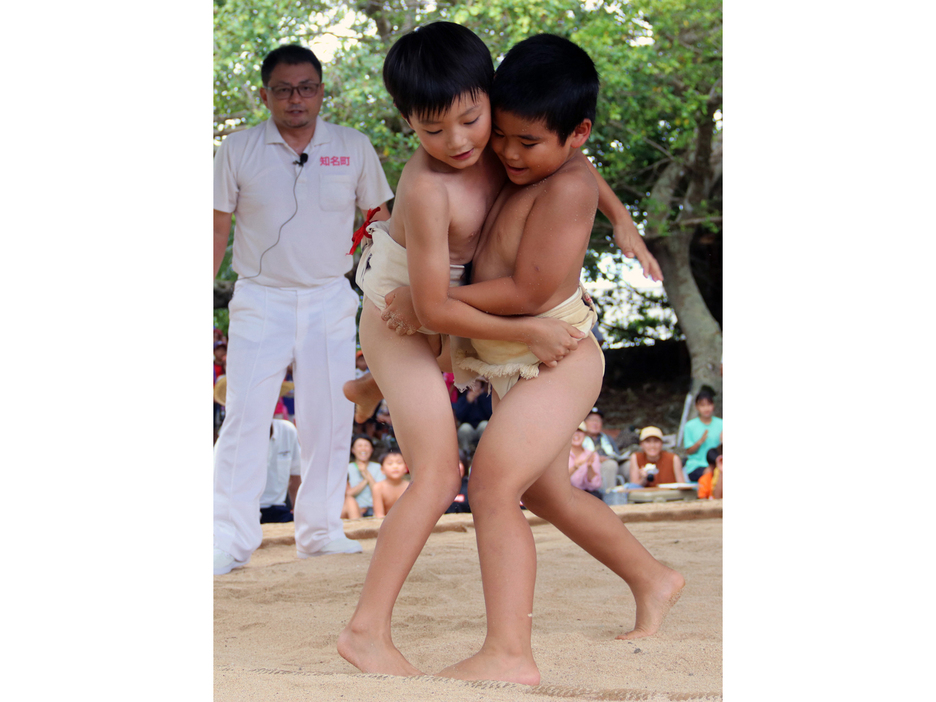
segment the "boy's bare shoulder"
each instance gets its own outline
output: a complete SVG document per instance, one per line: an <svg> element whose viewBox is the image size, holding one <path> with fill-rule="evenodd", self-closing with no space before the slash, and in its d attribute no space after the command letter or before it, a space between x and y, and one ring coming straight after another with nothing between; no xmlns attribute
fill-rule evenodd
<svg viewBox="0 0 936 702"><path fill-rule="evenodd" d="M537 190L534 207L548 207L559 212L568 212L572 209L576 210L580 207L586 210L596 208L599 194L597 182L588 167L584 155L578 154L550 176L534 186Z"/></svg>
<svg viewBox="0 0 936 702"><path fill-rule="evenodd" d="M407 220L414 216L420 219L437 216L448 217L449 203L449 191L441 175L430 167L426 158L421 158L418 151L405 165L396 189L394 211L396 221ZM397 240L405 246L405 240Z"/></svg>
<svg viewBox="0 0 936 702"><path fill-rule="evenodd" d="M593 194L596 200L598 196L598 185L586 162L587 160L580 152L567 162L548 179L553 181L549 186L555 191L559 191L563 194L571 194L586 196Z"/></svg>

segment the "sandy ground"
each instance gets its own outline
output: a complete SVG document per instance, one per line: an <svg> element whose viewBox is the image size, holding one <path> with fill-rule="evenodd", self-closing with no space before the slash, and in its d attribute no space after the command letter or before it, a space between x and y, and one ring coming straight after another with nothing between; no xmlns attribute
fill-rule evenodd
<svg viewBox="0 0 936 702"><path fill-rule="evenodd" d="M535 687L493 682L472 683L432 677L410 678L361 674L336 653L336 636L352 613L373 551L378 520L347 521L346 534L361 541L364 553L297 560L291 525L264 525L264 543L246 567L215 578L215 699L222 702L266 700L297 701L397 702L430 699L435 702L508 701L546 702L564 698L587 700L722 700L722 534L721 501L614 506L635 536L662 562L681 571L687 582L681 598L656 636L633 641L618 641L613 637L632 628L635 614L633 598L623 582L550 525L531 518L538 554L533 647L543 682ZM477 651L484 638L484 610L474 533L469 515L445 515L406 582L394 612L394 642L419 669L432 673Z"/></svg>

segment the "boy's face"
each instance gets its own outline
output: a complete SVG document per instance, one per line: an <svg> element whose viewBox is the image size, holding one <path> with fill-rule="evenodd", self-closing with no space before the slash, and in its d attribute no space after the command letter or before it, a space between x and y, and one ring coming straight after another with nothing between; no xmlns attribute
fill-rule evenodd
<svg viewBox="0 0 936 702"><path fill-rule="evenodd" d="M703 398L696 403L696 406L699 416L704 419L708 419L713 416L714 408L714 403L707 399Z"/></svg>
<svg viewBox="0 0 936 702"><path fill-rule="evenodd" d="M505 166L509 178L514 184L525 185L539 182L556 172L573 154L589 136L591 123L588 119L582 123L588 127L580 134L581 126L562 144L555 132L547 128L544 120L532 120L498 109L494 109L491 140L492 148Z"/></svg>
<svg viewBox="0 0 936 702"><path fill-rule="evenodd" d="M451 107L442 114L424 115L411 114L408 121L416 133L423 147L429 155L453 168L461 170L476 164L480 158L490 138L491 130L491 115L488 94L481 94L474 98L467 92L455 100Z"/></svg>
<svg viewBox="0 0 936 702"><path fill-rule="evenodd" d="M384 459L381 467L382 471L388 478L397 480L401 479L406 474L407 470L403 457L399 454L391 454Z"/></svg>

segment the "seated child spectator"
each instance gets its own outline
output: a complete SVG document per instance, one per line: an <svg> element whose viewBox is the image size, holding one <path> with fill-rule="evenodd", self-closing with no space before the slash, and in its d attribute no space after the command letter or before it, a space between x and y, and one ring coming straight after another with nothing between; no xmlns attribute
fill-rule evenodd
<svg viewBox="0 0 936 702"><path fill-rule="evenodd" d="M349 478L346 482L345 498L340 517L343 519L357 519L362 517L361 510L355 498L351 492L351 484Z"/></svg>
<svg viewBox="0 0 936 702"><path fill-rule="evenodd" d="M666 483L681 483L685 481L680 458L676 454L662 450L663 442L662 431L656 427L650 426L644 428L640 434L640 443L641 451L635 453L630 457L629 466L629 484L650 487Z"/></svg>
<svg viewBox="0 0 936 702"><path fill-rule="evenodd" d="M601 490L602 485L601 466L599 455L595 451L586 449L583 444L586 439L587 427L583 421L573 433L571 450L569 457L569 474L572 485L601 499L602 495Z"/></svg>
<svg viewBox="0 0 936 702"><path fill-rule="evenodd" d="M295 504L296 494L301 483L300 470L300 451L297 431L293 423L280 419L272 419L268 452L267 479L266 485L260 499L260 523L281 522L293 522L293 515L291 505ZM287 506L287 495L290 501Z"/></svg>
<svg viewBox="0 0 936 702"><path fill-rule="evenodd" d="M701 477L707 466L707 453L710 449L718 447L722 442L723 420L714 416L714 391L705 385L697 395L695 402L698 417L686 423L683 442L688 454L684 471L689 481L695 482Z"/></svg>
<svg viewBox="0 0 936 702"><path fill-rule="evenodd" d="M470 508L467 495L468 483L469 479L467 466L469 463L465 452L459 451L459 471L461 478L461 486L459 492L455 497L452 504L447 508L445 513L470 513Z"/></svg>
<svg viewBox="0 0 936 702"><path fill-rule="evenodd" d="M481 436L492 415L492 404L488 382L482 378L476 378L471 383L467 390L459 396L453 405L453 409L458 427L457 432L460 451L473 455Z"/></svg>
<svg viewBox="0 0 936 702"><path fill-rule="evenodd" d="M609 435L603 432L603 412L595 406L585 419L584 423L587 429L583 446L588 450L595 451L600 458L602 483L600 487L606 490L615 487L620 468L620 463L622 459L618 445Z"/></svg>
<svg viewBox="0 0 936 702"><path fill-rule="evenodd" d="M354 437L351 449L352 459L348 469L348 478L350 485L350 495L355 498L362 516L367 517L373 516L373 502L372 487L378 482L384 479L380 464L371 460L374 450L373 440L364 434Z"/></svg>
<svg viewBox="0 0 936 702"><path fill-rule="evenodd" d="M384 517L409 486L409 481L404 479L408 469L403 458L402 453L398 450L392 449L384 454L381 460L381 469L385 476L385 479L375 484L372 490L373 495L374 517Z"/></svg>
<svg viewBox="0 0 936 702"><path fill-rule="evenodd" d="M707 460L708 464L704 470L698 481L698 499L720 499L722 494L721 487L721 446L718 447L711 449L707 452Z"/></svg>

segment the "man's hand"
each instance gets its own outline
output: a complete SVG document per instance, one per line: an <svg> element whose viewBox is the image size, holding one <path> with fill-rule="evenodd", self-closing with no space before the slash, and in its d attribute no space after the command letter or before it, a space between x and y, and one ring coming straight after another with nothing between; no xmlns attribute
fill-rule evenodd
<svg viewBox="0 0 936 702"><path fill-rule="evenodd" d="M533 327L532 341L528 344L530 351L548 367L556 367L559 361L578 347L578 341L587 337L587 333L580 331L571 325L558 319L551 318L531 317L528 321Z"/></svg>
<svg viewBox="0 0 936 702"><path fill-rule="evenodd" d="M422 325L415 312L412 300L411 288L407 286L401 286L392 291L385 296L386 307L380 316L387 324L388 328L395 331L399 336L415 334Z"/></svg>
<svg viewBox="0 0 936 702"><path fill-rule="evenodd" d="M644 275L654 281L662 281L663 277L661 269L657 261L649 251L644 241L632 221L629 220L625 223L620 224L614 228L614 238L615 242L627 258L637 258L643 269Z"/></svg>

